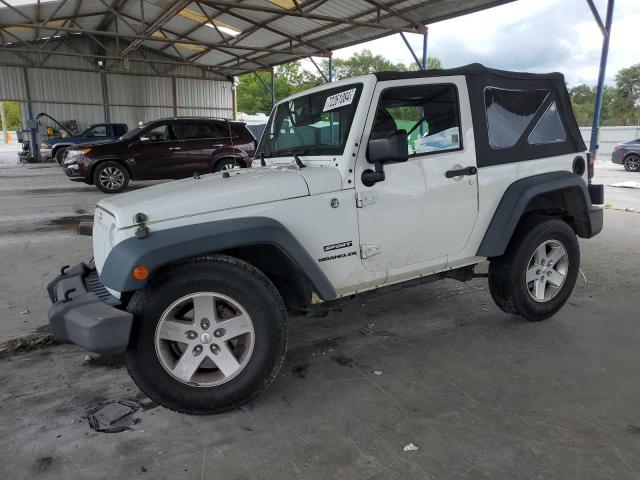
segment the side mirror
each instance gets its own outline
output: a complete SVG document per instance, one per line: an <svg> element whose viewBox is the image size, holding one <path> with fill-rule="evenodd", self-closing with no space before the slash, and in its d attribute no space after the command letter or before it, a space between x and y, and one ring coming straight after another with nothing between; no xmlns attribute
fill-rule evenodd
<svg viewBox="0 0 640 480"><path fill-rule="evenodd" d="M144 136L140 136L142 137L139 137L139 141L142 143L150 141L149 137Z"/></svg>
<svg viewBox="0 0 640 480"><path fill-rule="evenodd" d="M374 164L381 163L379 164L406 162L408 159L408 142L406 130L399 130L387 136L380 138L373 138L369 140L367 152L367 162Z"/></svg>

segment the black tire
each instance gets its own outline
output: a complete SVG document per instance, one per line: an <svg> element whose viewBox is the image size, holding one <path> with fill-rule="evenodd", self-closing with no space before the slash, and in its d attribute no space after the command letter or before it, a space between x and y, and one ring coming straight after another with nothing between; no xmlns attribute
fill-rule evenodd
<svg viewBox="0 0 640 480"><path fill-rule="evenodd" d="M99 164L95 169L93 173L93 182L96 187L103 192L111 194L122 192L128 185L130 178L128 170L120 163L113 161L108 161ZM105 181L105 176L109 176ZM114 180L108 180L112 178Z"/></svg>
<svg viewBox="0 0 640 480"><path fill-rule="evenodd" d="M640 172L640 155L634 154L630 154L625 158L623 164L626 171L633 172Z"/></svg>
<svg viewBox="0 0 640 480"><path fill-rule="evenodd" d="M238 163L236 159L232 158L225 158L220 160L216 163L214 167L213 172L218 172L220 171L234 168Z"/></svg>
<svg viewBox="0 0 640 480"><path fill-rule="evenodd" d="M505 312L520 316L531 321L539 321L551 317L562 307L572 293L579 272L580 258L579 245L574 231L566 222L560 219L541 216L531 216L519 225L504 255L491 259L489 267L489 287L492 298L498 307ZM533 260L534 253L544 242L559 242L565 250L568 263L565 268L564 281L559 289L552 288L554 295L547 300L536 301L530 291L536 282L527 283L526 278L529 262ZM542 269L532 273L538 274L542 270L542 279L546 270ZM544 285L541 290L546 291Z"/></svg>
<svg viewBox="0 0 640 480"><path fill-rule="evenodd" d="M64 155L66 152L66 148L62 148L62 147L57 150L56 151L55 155L55 159L59 165L62 165L64 157Z"/></svg>
<svg viewBox="0 0 640 480"><path fill-rule="evenodd" d="M193 259L164 270L157 274L144 289L135 293L129 303L128 311L134 314L134 324L130 344L125 355L126 366L131 376L140 389L153 400L169 409L188 414L211 414L224 412L241 406L251 401L270 385L275 378L284 360L287 341L287 315L285 306L276 288L264 274L248 263L222 254ZM155 335L157 326L164 312L177 300L197 292L213 292L224 295L237 301L249 315L254 329L254 342L252 352L244 368L224 384L213 386L194 386L182 382L169 373L162 364L156 350Z"/></svg>

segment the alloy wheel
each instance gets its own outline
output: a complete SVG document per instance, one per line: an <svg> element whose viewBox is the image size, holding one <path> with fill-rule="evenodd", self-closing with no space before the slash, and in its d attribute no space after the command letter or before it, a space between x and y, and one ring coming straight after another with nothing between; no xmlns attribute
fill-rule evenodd
<svg viewBox="0 0 640 480"><path fill-rule="evenodd" d="M166 309L156 327L155 340L155 350L161 365L175 379L190 386L209 387L224 384L236 376L245 368L251 357L255 342L255 335L251 317L238 302L227 296L211 292L201 292L188 295L177 300Z"/></svg>
<svg viewBox="0 0 640 480"><path fill-rule="evenodd" d="M101 185L105 188L111 190L116 190L122 186L125 180L125 176L121 169L114 167L109 166L103 169L100 173L98 177Z"/></svg>
<svg viewBox="0 0 640 480"><path fill-rule="evenodd" d="M630 155L625 159L624 163L627 170L630 171L635 172L640 171L640 156L636 155Z"/></svg>
<svg viewBox="0 0 640 480"><path fill-rule="evenodd" d="M565 281L569 265L569 259L566 249L562 243L556 240L547 240L537 247L530 259L528 263L526 274L526 284L527 290L531 298L537 302L546 302L554 298L561 289Z"/></svg>

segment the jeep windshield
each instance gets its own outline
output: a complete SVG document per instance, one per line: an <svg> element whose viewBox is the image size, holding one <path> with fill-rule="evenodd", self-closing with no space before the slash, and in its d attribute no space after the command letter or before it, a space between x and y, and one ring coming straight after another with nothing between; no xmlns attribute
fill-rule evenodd
<svg viewBox="0 0 640 480"><path fill-rule="evenodd" d="M257 156L262 154L266 157L290 155L339 155L343 153L362 89L362 84L352 84L325 90L295 98L277 106L271 115L261 138L257 151Z"/></svg>

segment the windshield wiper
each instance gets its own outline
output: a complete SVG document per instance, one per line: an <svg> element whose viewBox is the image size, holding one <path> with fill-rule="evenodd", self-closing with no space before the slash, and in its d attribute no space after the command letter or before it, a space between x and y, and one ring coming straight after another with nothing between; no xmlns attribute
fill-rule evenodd
<svg viewBox="0 0 640 480"><path fill-rule="evenodd" d="M289 155L293 157L296 164L299 168L305 168L306 166L300 159L299 155L306 155L308 150L278 150L280 151L273 152L274 156Z"/></svg>
<svg viewBox="0 0 640 480"><path fill-rule="evenodd" d="M305 168L306 165L302 162L297 152L293 151L290 151L292 152L288 152L294 157L295 162L299 169L300 168Z"/></svg>

